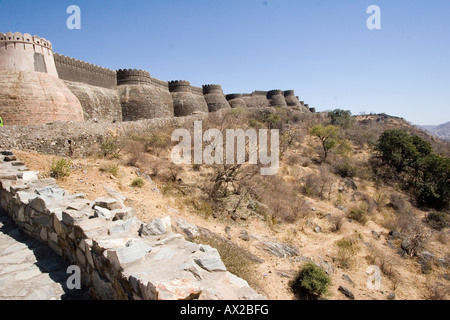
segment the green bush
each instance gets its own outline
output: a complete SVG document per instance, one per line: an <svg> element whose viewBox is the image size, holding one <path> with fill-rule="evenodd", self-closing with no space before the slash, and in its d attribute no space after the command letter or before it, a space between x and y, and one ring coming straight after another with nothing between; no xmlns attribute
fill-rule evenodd
<svg viewBox="0 0 450 320"><path fill-rule="evenodd" d="M118 165L114 164L110 164L110 165L102 167L100 169L101 172L105 172L109 173L115 177L118 177L119 169Z"/></svg>
<svg viewBox="0 0 450 320"><path fill-rule="evenodd" d="M348 129L352 127L355 122L355 118L352 117L351 111L336 109L328 114L331 118L331 122L329 122L333 125L336 125L344 129Z"/></svg>
<svg viewBox="0 0 450 320"><path fill-rule="evenodd" d="M349 159L344 159L336 164L334 169L335 173L339 175L343 178L348 178L346 177L352 178L356 176L358 168L357 167L354 162Z"/></svg>
<svg viewBox="0 0 450 320"><path fill-rule="evenodd" d="M61 158L63 159L53 160L52 165L50 169L50 176L57 179L67 177L71 174L73 165L71 161L67 159Z"/></svg>
<svg viewBox="0 0 450 320"><path fill-rule="evenodd" d="M331 279L323 269L311 262L307 264L300 270L295 278L289 284L293 292L298 299L303 300L317 300L328 292L328 289L331 284Z"/></svg>
<svg viewBox="0 0 450 320"><path fill-rule="evenodd" d="M134 188L142 188L144 185L144 180L141 178L137 178L133 180L131 186Z"/></svg>
<svg viewBox="0 0 450 320"><path fill-rule="evenodd" d="M349 218L358 222L363 225L365 225L366 224L368 220L366 214L367 213L363 210L360 209L356 210L352 210L349 214Z"/></svg>
<svg viewBox="0 0 450 320"><path fill-rule="evenodd" d="M122 141L117 137L112 135L110 135L101 142L99 147L101 156L106 157L114 158L116 159L120 157L120 151L123 145Z"/></svg>

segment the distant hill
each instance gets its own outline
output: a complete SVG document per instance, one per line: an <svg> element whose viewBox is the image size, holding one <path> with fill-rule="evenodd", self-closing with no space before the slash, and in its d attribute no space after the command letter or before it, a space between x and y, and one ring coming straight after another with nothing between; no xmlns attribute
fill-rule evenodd
<svg viewBox="0 0 450 320"><path fill-rule="evenodd" d="M444 140L450 141L450 122L447 122L447 123L439 125L440 126L421 126L421 128L422 128L432 134L432 135Z"/></svg>

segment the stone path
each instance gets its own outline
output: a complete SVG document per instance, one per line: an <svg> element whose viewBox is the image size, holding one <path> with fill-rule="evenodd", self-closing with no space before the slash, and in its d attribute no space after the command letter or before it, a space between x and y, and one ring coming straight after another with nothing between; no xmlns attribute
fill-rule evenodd
<svg viewBox="0 0 450 320"><path fill-rule="evenodd" d="M35 240L23 233L5 213L0 211L0 300L88 300L89 296L84 291L78 290L69 290L66 286L66 280L71 275L66 273L68 264L45 245Z"/></svg>

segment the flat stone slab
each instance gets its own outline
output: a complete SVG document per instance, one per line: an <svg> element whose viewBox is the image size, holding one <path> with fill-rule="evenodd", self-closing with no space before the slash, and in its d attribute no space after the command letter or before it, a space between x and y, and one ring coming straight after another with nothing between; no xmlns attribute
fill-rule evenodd
<svg viewBox="0 0 450 320"><path fill-rule="evenodd" d="M0 300L61 300L65 299L74 300L78 299L80 300L91 299L84 290L71 290L67 289L66 282L70 275L66 273L68 264L58 256L49 248L44 244L37 241L26 235L16 227L14 223L2 212L0 212Z"/></svg>

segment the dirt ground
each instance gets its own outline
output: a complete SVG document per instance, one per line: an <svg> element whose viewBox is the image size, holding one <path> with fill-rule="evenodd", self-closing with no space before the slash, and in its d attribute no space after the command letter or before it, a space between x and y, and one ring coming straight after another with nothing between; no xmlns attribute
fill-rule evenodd
<svg viewBox="0 0 450 320"><path fill-rule="evenodd" d="M272 300L289 300L294 299L288 284L293 275L305 262L289 258L276 258L254 246L261 240L268 240L291 244L298 248L302 257L310 258L316 263L327 263L333 267L332 285L326 298L332 300L342 300L347 298L337 289L341 286L348 288L358 300L386 299L391 292L396 292L396 300L425 299L430 284L437 279L448 285L448 281L438 277L449 271L437 266L427 275L422 274L418 263L410 258L403 258L393 250L387 247L386 240L389 230L371 220L364 226L346 219L341 230L337 232L331 232L329 223L325 216L330 213L337 216L346 214L330 203L309 199L310 206L316 208L294 224L283 223L270 228L264 220L252 216L246 221L227 221L201 216L191 208L182 204L175 198L151 191L148 180L142 188L135 188L131 186L133 180L138 177L134 168L123 165L117 160L89 158L73 160L74 169L70 177L58 181L58 185L72 193L84 193L89 200L108 195L105 186L115 189L128 198L126 205L136 208L138 214L138 218L145 222L169 215L182 218L190 223L203 227L226 237L225 227L230 227L231 240L264 260L255 270L255 277L259 285L261 293ZM368 289L367 282L369 275L365 272L371 264L367 258L371 253L371 246L387 255L390 264L398 275L396 280L382 274L381 288L377 290ZM337 249L335 242L345 237L357 239L357 255L351 268L347 270L338 267L335 261ZM32 170L39 171L41 176L47 177L54 156L40 155L22 151L16 151L17 156ZM429 245L436 257L444 257L450 253L449 247L433 239ZM117 177L101 170L114 164L119 166ZM239 236L243 229L253 236L250 241L243 241ZM342 278L345 273L352 279L353 285ZM320 226L321 232L314 232L315 226ZM381 236L378 240L373 234L373 230ZM367 186L366 192L370 192L371 186ZM160 190L165 186L156 184Z"/></svg>

